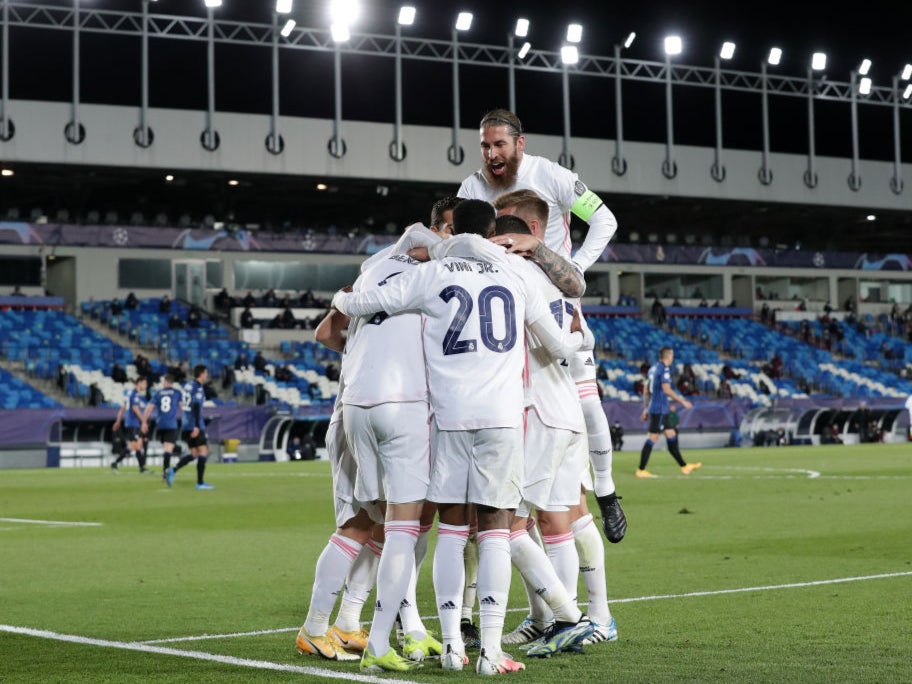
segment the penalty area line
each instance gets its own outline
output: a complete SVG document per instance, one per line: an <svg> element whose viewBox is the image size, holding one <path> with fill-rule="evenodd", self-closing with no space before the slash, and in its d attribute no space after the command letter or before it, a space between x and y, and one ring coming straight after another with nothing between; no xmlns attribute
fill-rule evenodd
<svg viewBox="0 0 912 684"><path fill-rule="evenodd" d="M363 682L373 684L416 684L414 681L361 674L349 671L336 671L316 667L298 666L275 662L240 658L198 651L188 651L133 642L122 642L91 638L42 630L0 624L0 632L4 632L84 645L182 657L249 668L309 675L321 678Z"/></svg>

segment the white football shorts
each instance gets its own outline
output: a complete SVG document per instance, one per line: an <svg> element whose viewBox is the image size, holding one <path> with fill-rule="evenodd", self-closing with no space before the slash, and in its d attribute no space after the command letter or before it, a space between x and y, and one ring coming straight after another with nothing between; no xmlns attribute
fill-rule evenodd
<svg viewBox="0 0 912 684"><path fill-rule="evenodd" d="M344 429L358 467L354 496L361 501L385 500L390 503L406 503L426 500L430 469L428 417L429 411L427 402L391 402L368 407L345 404L343 408Z"/></svg>
<svg viewBox="0 0 912 684"><path fill-rule="evenodd" d="M530 408L526 415L524 447L524 460L523 503L517 511L519 517L528 517L533 507L545 511L565 511L579 502L581 479L580 475L588 460L586 435L568 430L549 427L542 422L534 408Z"/></svg>
<svg viewBox="0 0 912 684"><path fill-rule="evenodd" d="M452 431L439 430L435 421L432 425L431 435L432 449L432 467L431 482L428 492L428 500L439 503L473 503L500 509L516 509L521 499L521 486L523 469L522 432L521 427Z"/></svg>
<svg viewBox="0 0 912 684"><path fill-rule="evenodd" d="M332 471L334 496L334 507L336 526L341 528L363 508L375 523L384 523L384 518L377 504L356 501L354 492L357 473L357 464L347 442L341 420L330 422L325 436L326 448Z"/></svg>

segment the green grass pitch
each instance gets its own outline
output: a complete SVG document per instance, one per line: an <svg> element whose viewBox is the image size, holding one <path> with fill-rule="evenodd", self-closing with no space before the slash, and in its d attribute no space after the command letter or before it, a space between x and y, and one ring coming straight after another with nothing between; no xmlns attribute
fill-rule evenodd
<svg viewBox="0 0 912 684"><path fill-rule="evenodd" d="M584 655L562 655L545 661L523 658L528 670L510 677L525 682L911 682L912 672L912 444L690 451L684 456L705 466L689 477L682 476L665 451L654 452L650 465L655 480L634 480L638 453L615 454L615 477L630 524L626 540L606 547L609 593L620 632L619 642L586 647ZM196 492L192 467L180 473L173 490L127 466L118 476L103 468L0 471L0 682L328 682L336 680L427 682L476 679L475 671L443 672L433 663L405 676L359 677L356 665L299 657L292 643L308 606L315 560L332 530L331 479L327 462L212 464L206 476L216 490ZM421 614L435 614L429 560L419 578ZM524 593L515 572L507 630L523 618ZM91 526L57 525L46 522L97 523Z"/></svg>

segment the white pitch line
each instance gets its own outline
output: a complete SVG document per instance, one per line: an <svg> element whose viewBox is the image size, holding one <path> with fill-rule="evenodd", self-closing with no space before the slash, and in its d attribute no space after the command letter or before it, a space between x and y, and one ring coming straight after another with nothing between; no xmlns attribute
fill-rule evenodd
<svg viewBox="0 0 912 684"><path fill-rule="evenodd" d="M6 522L28 524L34 524L50 526L74 526L97 527L102 526L104 523L96 522L77 522L63 521L41 520L28 519L8 518L0 518L0 522Z"/></svg>
<svg viewBox="0 0 912 684"><path fill-rule="evenodd" d="M299 631L298 627L285 628L239 632L224 634L210 635L206 634L193 636L160 639L146 640L135 643L149 644L174 643L192 641L198 641L210 639L218 639L235 637L256 636L279 633L294 632Z"/></svg>
<svg viewBox="0 0 912 684"><path fill-rule="evenodd" d="M86 645L175 656L257 669L302 674L331 679L363 682L373 684L416 684L415 681L359 674L349 671L334 671L321 668L300 666L214 654L198 651L189 651L155 646L134 642L124 642L104 640L21 627L0 624L0 632L5 632Z"/></svg>
<svg viewBox="0 0 912 684"><path fill-rule="evenodd" d="M734 594L739 593L810 587L844 583L912 576L912 571L900 572L812 581L806 582L715 590L678 594L656 595L615 599L610 599L608 604L626 603L659 600ZM138 642L143 644L164 643L228 638L297 631L299 627L289 627L270 630L232 633L217 635L202 635L153 640ZM508 608L506 612L527 612L529 607ZM437 615L420 616L424 621L437 619Z"/></svg>
<svg viewBox="0 0 912 684"><path fill-rule="evenodd" d="M739 593L797 588L803 588L844 583L912 576L912 571L901 572L813 581L775 585L760 586L686 593L681 594L657 595L623 599L612 599L608 603L625 603L656 600L711 596Z"/></svg>

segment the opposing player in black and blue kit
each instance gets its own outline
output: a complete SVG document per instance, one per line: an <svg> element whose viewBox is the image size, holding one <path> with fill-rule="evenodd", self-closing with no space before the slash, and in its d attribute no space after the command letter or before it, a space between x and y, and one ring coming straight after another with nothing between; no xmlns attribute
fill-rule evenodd
<svg viewBox="0 0 912 684"><path fill-rule="evenodd" d="M194 367L193 372L194 380L190 385L188 390L189 398L184 398L185 409L183 423L183 436L186 440L191 453L182 457L170 473L166 473L169 485L173 483L175 473L195 459L197 463L197 481L196 490L210 490L215 488L204 481L206 463L209 452L205 423L202 412L205 396L204 386L208 379L208 371L205 365L200 364Z"/></svg>
<svg viewBox="0 0 912 684"><path fill-rule="evenodd" d="M669 347L661 347L658 353L658 363L651 367L648 374L648 379L644 392L644 407L641 420L649 419L648 434L641 452L640 463L635 475L639 479L654 477L646 468L654 444L658 441L660 432L664 432L669 451L680 467L683 474L688 475L694 470L701 467L701 463L687 464L682 457L678 444L676 431L666 425L665 418L669 411L669 399L679 402L688 410L693 405L685 398L674 391L671 376L671 365L674 359L674 350Z"/></svg>
<svg viewBox="0 0 912 684"><path fill-rule="evenodd" d="M163 479L170 488L173 483L174 470L169 466L179 432L179 423L182 407L182 394L181 390L173 386L174 380L172 375L168 374L163 377L163 387L154 395L145 412L144 417L146 423L154 409L157 414L156 424L158 436L163 445L164 452L163 461Z"/></svg>
<svg viewBox="0 0 912 684"><path fill-rule="evenodd" d="M121 461L125 459L132 449L136 456L140 469L140 474L149 472L145 467L146 459L143 447L143 439L148 430L145 413L147 402L146 395L148 380L144 377L138 377L135 381L134 389L129 391L124 402L119 409L113 428L115 432L119 429L122 422L125 432L125 437L127 444L127 450L121 454L111 465L111 469L116 472Z"/></svg>

